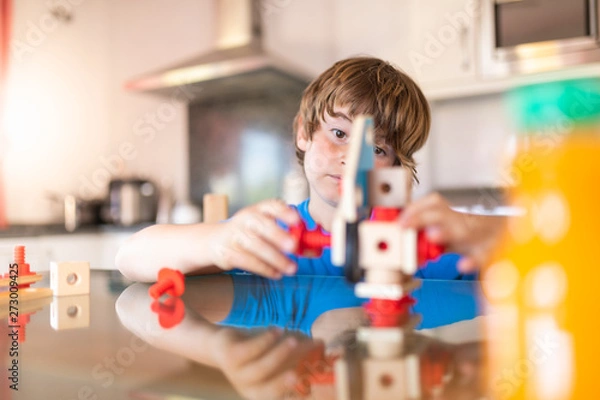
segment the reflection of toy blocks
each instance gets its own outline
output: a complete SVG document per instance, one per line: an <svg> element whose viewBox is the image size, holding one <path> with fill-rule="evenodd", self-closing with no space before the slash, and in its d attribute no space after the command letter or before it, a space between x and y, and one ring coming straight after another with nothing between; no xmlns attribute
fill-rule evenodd
<svg viewBox="0 0 600 400"><path fill-rule="evenodd" d="M404 371L404 361L401 357L381 360L377 359L367 359L362 362L363 374L363 387L364 399L401 399L405 398L405 383L402 378Z"/></svg>
<svg viewBox="0 0 600 400"><path fill-rule="evenodd" d="M410 355L403 358L381 359L366 359L362 365L363 371L364 399L417 399L421 398L420 382L419 359L417 355Z"/></svg>
<svg viewBox="0 0 600 400"><path fill-rule="evenodd" d="M359 399L415 399L422 398L420 387L420 365L418 356L409 352L408 336L421 319L417 316L412 315L403 326L382 328L360 327L357 332L358 344L347 350L343 357L336 360L335 365L335 380L338 398L344 400Z"/></svg>
<svg viewBox="0 0 600 400"><path fill-rule="evenodd" d="M50 288L27 288L19 290L19 313L33 313L43 308L51 302L52 292ZM10 292L0 292L0 318L8 317L10 310L10 306L9 302L10 298Z"/></svg>
<svg viewBox="0 0 600 400"><path fill-rule="evenodd" d="M380 328L362 327L357 331L357 339L366 346L367 356L362 362L364 399L420 398L419 377L420 367L419 358L413 354L405 354L405 344L407 333L413 330L420 320L418 316L413 315L403 326L399 327Z"/></svg>
<svg viewBox="0 0 600 400"><path fill-rule="evenodd" d="M78 296L59 297L55 297L52 302L50 311L51 325L55 330L62 330L89 327L90 323L90 306L89 295L76 295Z"/></svg>
<svg viewBox="0 0 600 400"><path fill-rule="evenodd" d="M53 291L55 296L89 294L90 288L90 267L88 262L51 262L50 266L51 282L51 288Z"/></svg>
<svg viewBox="0 0 600 400"><path fill-rule="evenodd" d="M159 323L162 328L169 329L178 325L183 319L185 315L185 303L178 297L169 297L163 301L155 300L151 305L151 310L157 314L159 318Z"/></svg>
<svg viewBox="0 0 600 400"><path fill-rule="evenodd" d="M381 168L369 171L368 180L368 204L374 206L396 207L401 208L406 206L410 202L412 178L408 169L397 167L388 167L386 168Z"/></svg>
<svg viewBox="0 0 600 400"><path fill-rule="evenodd" d="M368 271L371 269L384 269L388 270L401 271L408 275L413 275L416 271L417 267L416 258L416 232L411 229L403 229L396 223L373 221L364 221L359 226L359 265Z"/></svg>
<svg viewBox="0 0 600 400"><path fill-rule="evenodd" d="M415 300L409 296L405 296L398 300L394 300L373 298L363 306L369 318L371 327L393 327L404 326L410 318L410 309L415 304Z"/></svg>
<svg viewBox="0 0 600 400"><path fill-rule="evenodd" d="M358 328L356 335L358 340L366 345L370 355L383 358L388 357L398 357L400 353L392 351L389 346L393 343L404 343L407 334L413 330L421 320L420 315L410 315L407 319L405 323L400 326L390 327L374 327L366 326Z"/></svg>

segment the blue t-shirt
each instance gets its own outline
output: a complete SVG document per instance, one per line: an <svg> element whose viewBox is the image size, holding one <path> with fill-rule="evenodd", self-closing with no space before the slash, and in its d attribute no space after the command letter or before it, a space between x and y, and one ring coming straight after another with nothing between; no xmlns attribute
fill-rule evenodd
<svg viewBox="0 0 600 400"><path fill-rule="evenodd" d="M462 274L458 271L457 264L460 257L458 254L447 253L435 260L428 262L418 270L415 276L424 279L431 279L454 280L458 279L467 280L471 280L476 279L477 274ZM298 266L297 275L332 275L341 276L344 274L343 269L332 264L331 259L331 252L330 248L325 248L321 257L317 258L313 258L299 257L292 254L288 255ZM298 205L293 207L297 210L300 216L305 223L308 229L315 229L316 223L308 211L309 198Z"/></svg>

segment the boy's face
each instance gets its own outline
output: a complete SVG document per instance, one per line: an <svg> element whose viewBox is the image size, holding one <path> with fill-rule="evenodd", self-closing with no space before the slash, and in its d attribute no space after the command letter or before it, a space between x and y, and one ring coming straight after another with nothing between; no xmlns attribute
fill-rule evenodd
<svg viewBox="0 0 600 400"><path fill-rule="evenodd" d="M324 120L320 121L320 125L310 140L302 127L302 122L299 123L297 141L299 149L305 151L304 162L304 168L310 190L311 199L322 201L334 207L339 203L339 187L346 162L346 156L349 146L351 129L353 120L349 115L346 107L335 107L333 112L338 116L331 116L326 111ZM395 153L390 146L375 138L375 168L388 167L394 165Z"/></svg>

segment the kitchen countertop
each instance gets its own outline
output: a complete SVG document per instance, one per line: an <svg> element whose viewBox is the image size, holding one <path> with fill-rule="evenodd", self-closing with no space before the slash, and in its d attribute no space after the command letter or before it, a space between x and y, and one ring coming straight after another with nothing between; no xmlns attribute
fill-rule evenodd
<svg viewBox="0 0 600 400"><path fill-rule="evenodd" d="M186 278L186 291L180 299L170 299L154 304L147 292L149 285L140 283L131 284L116 271L91 271L91 295L50 298L19 304L22 321L28 319L26 335L18 346L18 392L8 389L7 369L0 371L0 398L5 399L261 399L336 399L345 388L353 392L367 387L368 376L379 368L386 370L379 380L384 387L421 394L422 398L481 399L483 319L478 303L479 283L462 281L423 281L421 288L414 292L415 303L411 308L410 318L398 329L404 339L386 344L389 336L376 337L375 343L387 353L384 361L367 355L364 338L366 316L361 306L364 301L355 297L352 286L340 277L287 277L279 281L271 281L251 275L220 275ZM0 359L7 367L11 362L9 336L3 332L0 336ZM364 398L355 393L357 399L373 400L404 397L381 394ZM331 369L334 357L345 361L346 369ZM344 382L343 370L352 377ZM296 377L294 382L287 382L290 373ZM48 286L47 278L36 286Z"/></svg>
<svg viewBox="0 0 600 400"><path fill-rule="evenodd" d="M82 226L71 232L66 230L64 224L55 224L27 225L23 224L19 225L12 225L5 229L0 229L0 238L27 237L33 237L49 235L75 234L90 233L115 232L135 232L150 225L146 223L129 226L121 226L105 224L99 225L88 225Z"/></svg>

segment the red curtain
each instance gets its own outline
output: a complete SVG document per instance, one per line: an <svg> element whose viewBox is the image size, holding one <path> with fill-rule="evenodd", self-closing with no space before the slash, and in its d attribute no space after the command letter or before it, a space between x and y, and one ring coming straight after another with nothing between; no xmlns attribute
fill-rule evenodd
<svg viewBox="0 0 600 400"><path fill-rule="evenodd" d="M7 81L8 72L9 50L12 14L12 0L0 0L0 145L2 145L4 136L3 127L3 121ZM3 160L3 150L0 148L0 229L5 228L7 224L4 187Z"/></svg>

